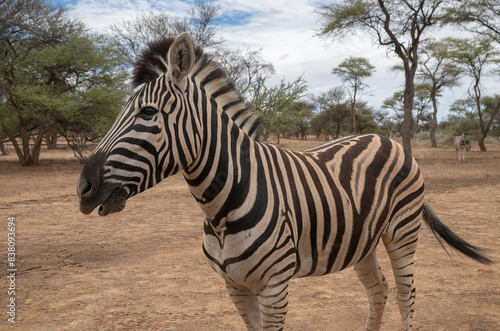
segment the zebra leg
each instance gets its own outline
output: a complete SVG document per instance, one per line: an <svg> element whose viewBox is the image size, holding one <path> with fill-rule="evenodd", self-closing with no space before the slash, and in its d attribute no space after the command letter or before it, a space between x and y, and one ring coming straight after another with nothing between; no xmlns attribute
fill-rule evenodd
<svg viewBox="0 0 500 331"><path fill-rule="evenodd" d="M402 227L396 226L394 236L390 237L387 235L383 237L383 240L390 259L396 284L397 294L397 299L402 320L402 328L404 331L412 329L415 298L415 287L413 279L414 269L414 255L416 248L418 236L418 230L420 226L420 214L418 217L411 220Z"/></svg>
<svg viewBox="0 0 500 331"><path fill-rule="evenodd" d="M283 283L279 283L276 285L269 285L261 291L258 297L261 313L263 330L283 330L287 313L288 301L288 280Z"/></svg>
<svg viewBox="0 0 500 331"><path fill-rule="evenodd" d="M244 288L237 287L233 284L226 282L226 286L229 295L232 301L235 305L239 313L243 320L248 331L253 330L258 331L262 330L261 325L261 319L259 303L256 296L248 289Z"/></svg>
<svg viewBox="0 0 500 331"><path fill-rule="evenodd" d="M366 322L366 330L379 330L387 298L388 290L388 285L380 267L379 266L376 255L376 251L375 250L354 266L354 269L359 279L367 290L369 305L369 315Z"/></svg>

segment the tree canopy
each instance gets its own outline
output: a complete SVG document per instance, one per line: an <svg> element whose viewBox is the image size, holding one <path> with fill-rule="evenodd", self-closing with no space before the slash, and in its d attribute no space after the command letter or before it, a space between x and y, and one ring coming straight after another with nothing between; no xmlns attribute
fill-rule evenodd
<svg viewBox="0 0 500 331"><path fill-rule="evenodd" d="M37 164L43 137L52 130L63 131L72 127L84 128L90 132L98 130L107 130L109 122L116 116L124 95L123 83L125 79L122 58L110 47L104 43L103 38L87 31L81 22L68 18L64 10L41 0L18 1L10 0L5 3L8 10L1 13L8 22L8 27L2 29L1 43L3 52L0 56L0 118L2 129L12 142L21 164L25 166ZM20 137L20 144L16 138Z"/></svg>
<svg viewBox="0 0 500 331"><path fill-rule="evenodd" d="M442 19L442 25L450 24L458 26L464 30L492 38L496 43L500 43L500 3L495 0L469 0L465 1L461 0L453 0L446 9Z"/></svg>
<svg viewBox="0 0 500 331"><path fill-rule="evenodd" d="M332 73L340 78L344 85L311 95L307 94L307 82L302 78L281 81L273 87L269 75L274 73L274 65L265 60L261 50L247 48L231 49L218 34L216 25L221 9L220 4L207 0L195 0L184 18L175 17L163 12L144 12L131 19L111 25L106 36L90 31L79 21L71 18L65 9L46 0L0 0L0 152L7 153L4 142L11 141L22 165L32 165L38 162L41 146L44 138L49 148L58 136L63 136L81 160L86 157L86 146L99 140L109 128L130 91L127 87L127 74L138 53L147 42L164 35L173 36L188 30L197 44L203 46L226 70L247 102L252 103L264 118L264 138L295 135L304 137L309 133L334 137L350 133L377 132L391 135L398 131L406 148L411 150L410 137L422 130L430 130L434 147L437 116L438 100L444 89L458 86L459 80L470 79L469 97L457 101L452 107L447 123L469 123L477 131L481 150L489 130L498 132L500 105L498 96L484 96L484 76L499 72L499 4L492 0L451 1L429 0L406 1L396 0L346 0L319 7L317 13L323 23L317 36L345 40L353 34L365 33L371 36L375 45L387 47L388 53L396 55L397 66L405 75L404 89L395 92L392 98L386 99L381 109L374 109L362 99L368 87L366 80L376 69L367 59L351 55L333 68ZM433 32L448 23L467 31L477 38L452 38L436 40ZM476 111L473 120L466 119L473 105Z"/></svg>
<svg viewBox="0 0 500 331"><path fill-rule="evenodd" d="M267 76L258 75L250 87L251 97L249 100L255 107L257 112L263 116L263 134L266 139L271 134L275 134L279 138L280 134L287 129L291 122L289 117L285 115L291 112L286 113L287 109L295 102L299 100L305 93L307 89L307 83L300 77L292 82L288 82L283 78L278 86L272 87L266 85Z"/></svg>
<svg viewBox="0 0 500 331"><path fill-rule="evenodd" d="M397 1L391 0L380 0L376 2L367 0L348 0L341 2L336 2L330 5L321 6L318 13L322 21L322 28L318 31L318 35L327 38L335 37L342 38L360 31L368 32L373 38L376 44L387 47L401 59L405 76L404 105L404 117L402 129L403 146L411 152L411 137L413 133L413 119L412 114L415 90L414 81L418 65L418 57L419 45L427 31L439 22L439 10L443 2L439 0Z"/></svg>
<svg viewBox="0 0 500 331"><path fill-rule="evenodd" d="M223 40L217 36L215 27L213 23L218 17L221 7L217 4L208 0L195 0L191 5L188 15L183 18L173 17L165 12L143 12L130 19L126 19L111 25L109 37L111 42L127 60L132 65L135 61L141 50L148 42L152 41L164 36L169 37L175 37L185 31L189 32L196 44L205 47L215 47L222 44Z"/></svg>
<svg viewBox="0 0 500 331"><path fill-rule="evenodd" d="M432 121L432 125L430 135L432 147L437 147L437 143L435 135L438 123L437 119L438 105L437 100L445 87L450 88L459 85L460 69L449 56L448 47L447 43L442 41L428 41L423 44L421 51L421 55L419 59L419 69L417 73L417 77L421 82L423 86L429 90L433 108Z"/></svg>
<svg viewBox="0 0 500 331"><path fill-rule="evenodd" d="M372 75L375 69L366 58L356 57L351 56L345 60L332 70L332 74L339 76L347 87L349 98L351 117L351 133L356 134L356 103L361 96L363 92L368 86L364 81L364 80Z"/></svg>

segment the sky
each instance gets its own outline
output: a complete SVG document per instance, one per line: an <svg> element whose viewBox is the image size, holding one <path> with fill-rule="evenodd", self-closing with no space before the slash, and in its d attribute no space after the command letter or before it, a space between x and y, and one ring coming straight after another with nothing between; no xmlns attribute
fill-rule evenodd
<svg viewBox="0 0 500 331"><path fill-rule="evenodd" d="M277 85L283 78L287 81L293 81L302 75L304 80L308 82L308 92L315 95L343 84L339 77L332 75L332 69L350 56L367 58L376 68L375 73L365 81L369 86L362 99L378 111L383 101L404 88L404 75L390 70L391 66L402 62L395 54L388 54L386 47L377 47L367 35L359 34L343 41L327 40L315 36L321 25L319 17L314 11L322 5L333 1L287 0L215 0L221 7L221 18L217 23L217 34L225 40L225 46L234 49L242 49L247 48L261 50L264 60L273 64L275 71L268 83ZM191 4L187 1L173 0L55 0L54 2L66 6L72 16L81 20L90 28L104 32L111 24L131 19L141 12L156 11L164 11L173 16L186 17ZM439 101L439 119L446 118L449 106L456 100L467 96L468 78L463 78L461 87L445 90ZM485 83L483 96L500 92L500 82L498 78L491 77ZM451 36L463 35L462 31L448 30Z"/></svg>

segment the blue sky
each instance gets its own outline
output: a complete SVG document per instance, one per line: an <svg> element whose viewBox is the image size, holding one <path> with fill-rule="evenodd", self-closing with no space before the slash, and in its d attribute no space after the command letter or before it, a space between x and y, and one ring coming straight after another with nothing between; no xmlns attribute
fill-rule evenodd
<svg viewBox="0 0 500 331"><path fill-rule="evenodd" d="M320 24L314 10L322 5L333 1L283 0L216 0L222 7L222 18L217 24L217 33L226 40L225 46L235 49L251 48L261 50L265 60L274 64L275 72L269 83L277 85L283 77L290 82L302 75L308 83L310 93L317 95L342 84L339 78L331 74L332 68L337 66L345 59L350 56L367 58L376 68L376 73L366 81L370 86L369 90L362 100L366 101L376 109L380 108L384 99L391 97L394 92L403 89L404 74L396 74L388 69L393 65L401 62L394 54L387 54L386 48L373 46L372 42L368 36L353 36L343 42L327 41L314 36ZM104 30L110 25L117 22L130 19L142 11L165 11L174 16L185 17L190 7L189 1L174 0L164 1L140 0L55 0L55 2L67 6L73 16L85 22L88 27L98 30ZM463 79L462 87L447 90L439 100L440 108L440 118L444 118L453 100L466 97L469 80ZM484 83L485 89L484 95L492 94L500 90L500 83L498 79L491 78ZM456 31L449 31L456 36L464 33Z"/></svg>

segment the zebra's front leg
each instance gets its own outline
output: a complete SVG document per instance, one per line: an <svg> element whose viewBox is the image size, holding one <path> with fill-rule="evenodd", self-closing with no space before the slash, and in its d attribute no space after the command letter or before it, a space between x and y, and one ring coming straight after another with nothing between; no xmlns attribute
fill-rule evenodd
<svg viewBox="0 0 500 331"><path fill-rule="evenodd" d="M253 330L258 331L262 330L261 323L261 317L259 303L256 296L252 293L249 289L237 286L233 284L226 282L226 286L229 295L232 301L235 305L239 313L243 320L248 331Z"/></svg>
<svg viewBox="0 0 500 331"><path fill-rule="evenodd" d="M264 289L261 292L258 297L261 313L263 330L283 330L287 313L288 303L288 281L275 285L269 285Z"/></svg>
<svg viewBox="0 0 500 331"><path fill-rule="evenodd" d="M245 324L247 330L283 330L287 311L288 301L288 281L277 286L269 285L263 289L256 297L250 290L227 282L226 285L230 296Z"/></svg>

